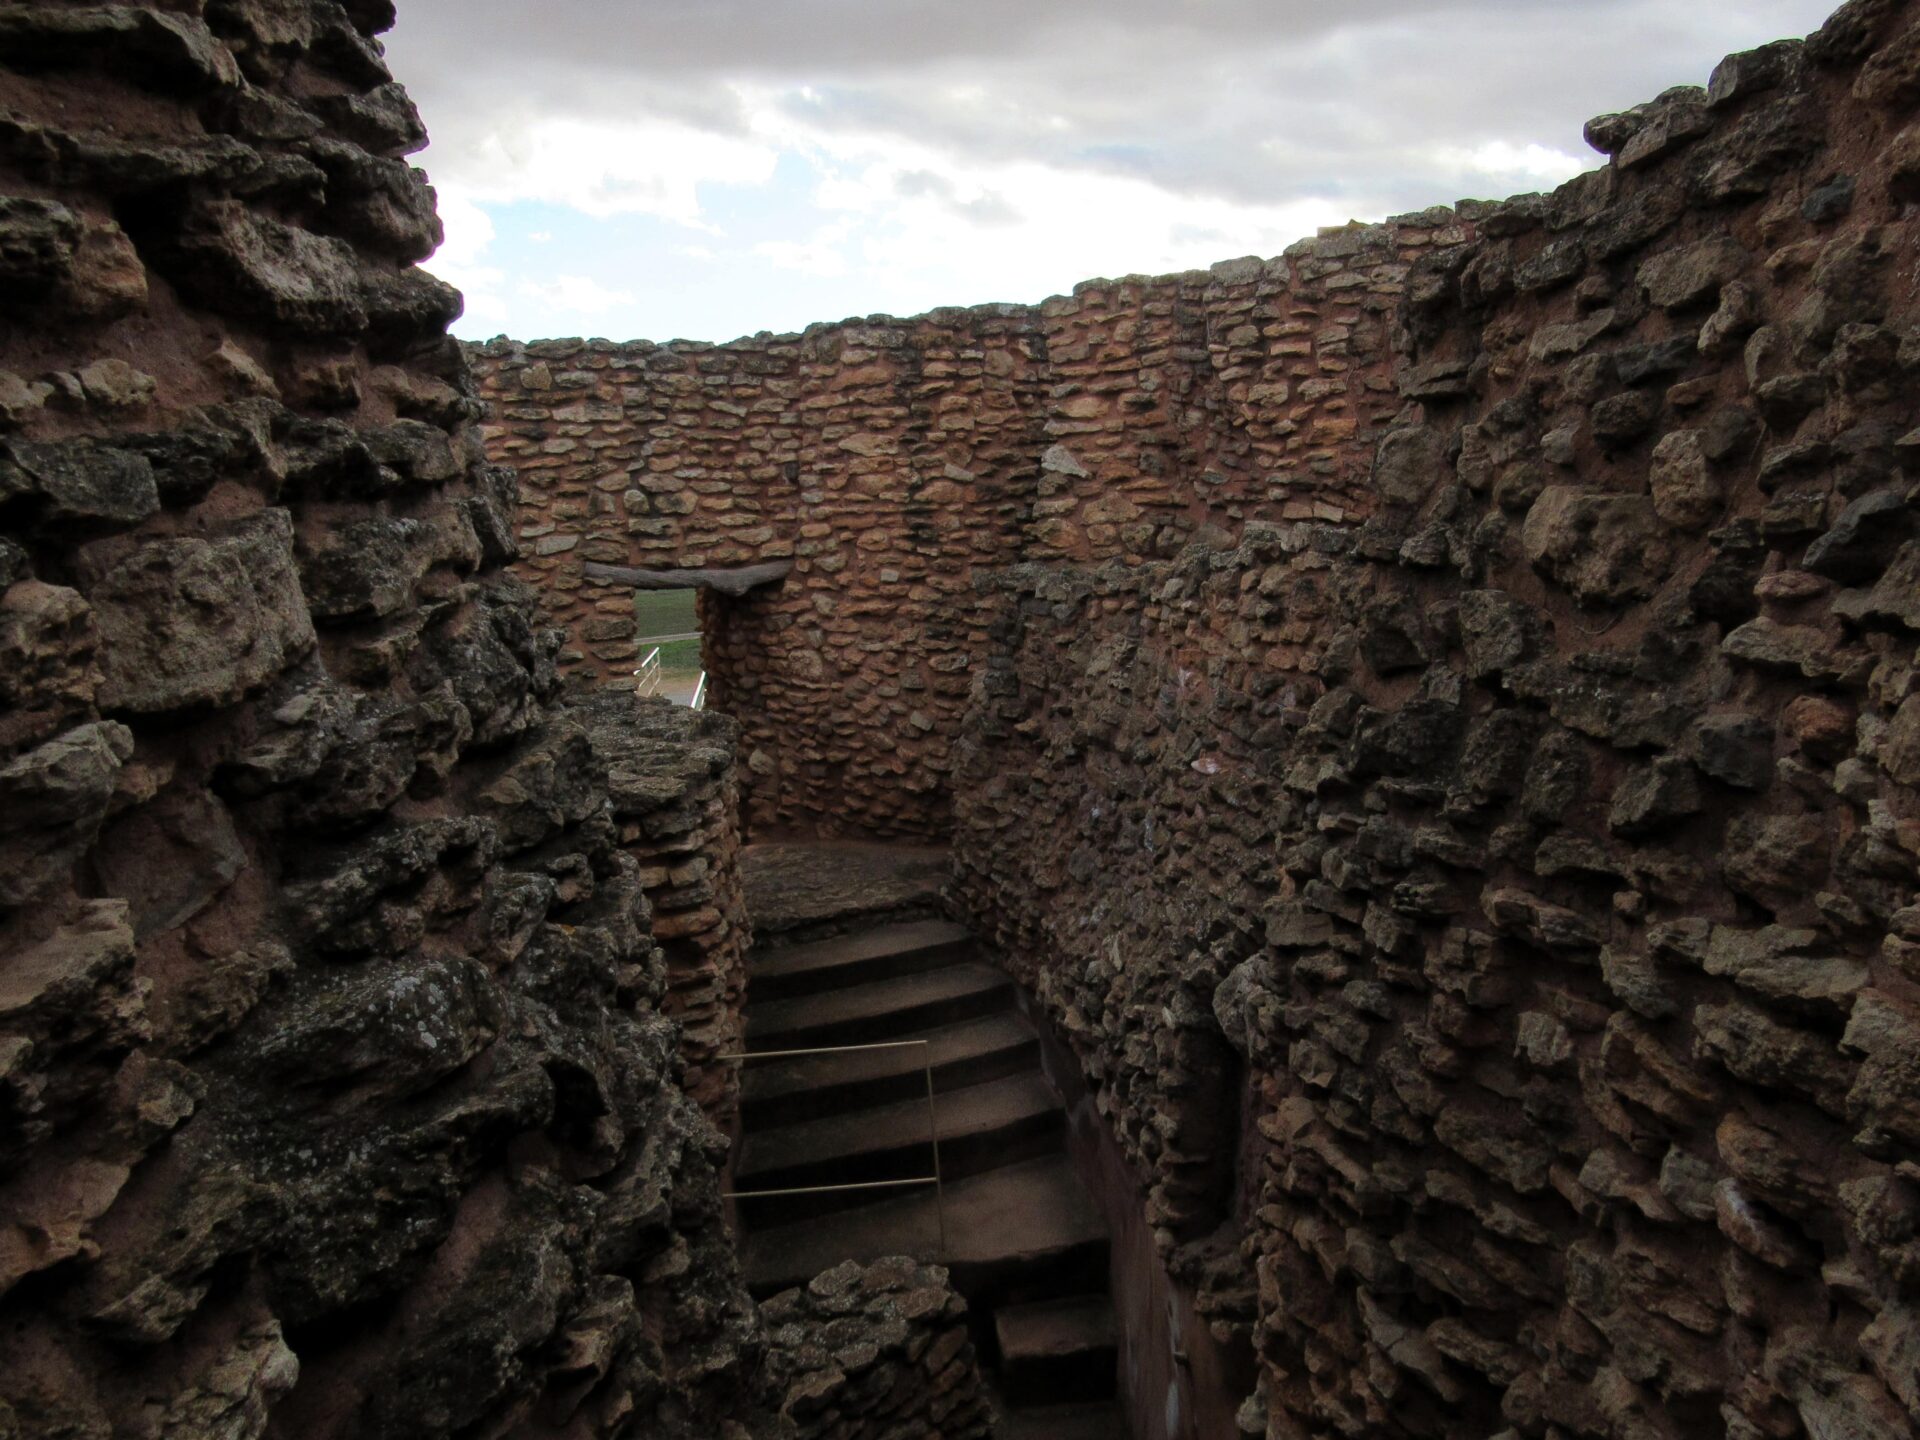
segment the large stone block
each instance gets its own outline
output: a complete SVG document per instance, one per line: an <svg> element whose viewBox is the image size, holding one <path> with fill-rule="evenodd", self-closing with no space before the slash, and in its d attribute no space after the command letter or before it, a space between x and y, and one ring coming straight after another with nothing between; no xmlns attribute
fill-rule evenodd
<svg viewBox="0 0 1920 1440"><path fill-rule="evenodd" d="M75 590L28 579L0 593L0 700L6 708L0 715L0 750L46 738L65 722L83 716L93 702L101 678L96 659L98 641L91 609Z"/></svg>
<svg viewBox="0 0 1920 1440"><path fill-rule="evenodd" d="M35 517L46 522L101 526L128 526L153 515L160 503L154 470L146 457L128 450L83 440L37 444L18 442L0 446L0 504L19 504Z"/></svg>
<svg viewBox="0 0 1920 1440"><path fill-rule="evenodd" d="M92 843L113 798L118 774L134 752L133 733L113 721L82 725L21 755L0 768L0 906L20 905L49 893L65 878Z"/></svg>
<svg viewBox="0 0 1920 1440"><path fill-rule="evenodd" d="M248 861L229 813L214 797L196 789L174 789L116 819L102 834L93 860L103 882L113 894L127 898L131 924L140 940L173 928L199 913L230 885Z"/></svg>
<svg viewBox="0 0 1920 1440"><path fill-rule="evenodd" d="M1671 570L1671 551L1667 530L1653 504L1647 497L1588 493L1558 484L1545 489L1527 513L1522 539L1529 561L1567 587L1581 601L1607 603L1648 598Z"/></svg>
<svg viewBox="0 0 1920 1440"><path fill-rule="evenodd" d="M174 712L234 702L272 679L312 646L315 636L294 563L292 521L286 510L270 509L193 535L94 542L78 554L79 586L96 612L104 677L97 696L104 709L137 713Z"/></svg>
<svg viewBox="0 0 1920 1440"><path fill-rule="evenodd" d="M263 216L236 199L200 202L155 257L156 267L191 297L215 311L255 318L286 332L323 335L357 335L369 327L369 305L360 259L349 244Z"/></svg>

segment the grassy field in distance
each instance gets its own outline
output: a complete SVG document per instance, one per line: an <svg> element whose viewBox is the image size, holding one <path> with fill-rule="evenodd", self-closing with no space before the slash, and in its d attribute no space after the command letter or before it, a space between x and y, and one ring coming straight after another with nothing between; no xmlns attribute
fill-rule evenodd
<svg viewBox="0 0 1920 1440"><path fill-rule="evenodd" d="M675 642L660 647L661 652L660 659L663 670L667 672L683 671L697 674L702 667L702 660L699 641L695 639ZM642 654L653 647L643 641Z"/></svg>
<svg viewBox="0 0 1920 1440"><path fill-rule="evenodd" d="M689 589L677 591L640 591L635 595L635 614L641 659L653 648L652 636L686 635L698 629L695 607L695 592ZM699 638L671 641L660 647L663 692L690 691L703 667Z"/></svg>
<svg viewBox="0 0 1920 1440"><path fill-rule="evenodd" d="M689 589L673 591L641 591L636 593L634 605L637 626L636 635L643 643L654 636L689 634L699 629L695 609L695 590Z"/></svg>

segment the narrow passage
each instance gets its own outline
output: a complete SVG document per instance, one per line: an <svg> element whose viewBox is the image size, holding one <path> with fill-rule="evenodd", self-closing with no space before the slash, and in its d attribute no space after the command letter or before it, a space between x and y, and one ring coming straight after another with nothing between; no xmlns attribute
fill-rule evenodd
<svg viewBox="0 0 1920 1440"><path fill-rule="evenodd" d="M831 1051L749 1063L742 1085L743 1136L735 1168L735 1190L753 1192L913 1180L935 1173L930 1133L937 1119L940 1182L740 1200L745 1277L756 1296L770 1296L849 1259L864 1263L895 1254L944 1264L969 1304L976 1348L1000 1395L1007 1437L1114 1440L1126 1434L1115 1394L1117 1355L1115 1320L1107 1294L1108 1240L1105 1225L1065 1153L1065 1110L1041 1070L1038 1037L1016 1006L1016 989L968 932L939 913L938 881L945 868L935 853L868 845L751 846L743 856L756 937L746 1006L747 1052Z"/></svg>

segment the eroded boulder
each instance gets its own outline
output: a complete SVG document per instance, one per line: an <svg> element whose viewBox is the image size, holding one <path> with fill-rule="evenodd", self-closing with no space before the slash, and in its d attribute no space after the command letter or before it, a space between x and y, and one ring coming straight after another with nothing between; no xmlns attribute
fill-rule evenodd
<svg viewBox="0 0 1920 1440"><path fill-rule="evenodd" d="M270 509L194 536L97 542L79 554L80 588L95 612L104 676L98 695L103 708L139 713L170 712L234 702L274 677L313 645L314 634L294 563L291 519L285 510Z"/></svg>

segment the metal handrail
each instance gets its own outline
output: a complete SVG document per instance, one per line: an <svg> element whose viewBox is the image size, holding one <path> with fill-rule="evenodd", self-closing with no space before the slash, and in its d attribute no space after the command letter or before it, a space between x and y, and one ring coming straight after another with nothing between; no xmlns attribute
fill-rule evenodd
<svg viewBox="0 0 1920 1440"><path fill-rule="evenodd" d="M704 709L708 678L707 673L703 670L700 675L696 690L690 702L689 708L697 711Z"/></svg>
<svg viewBox="0 0 1920 1440"><path fill-rule="evenodd" d="M636 686L636 694L641 697L649 697L657 695L661 684L662 672L659 646L655 646L643 659L639 668L634 671Z"/></svg>
<svg viewBox="0 0 1920 1440"><path fill-rule="evenodd" d="M937 1113L931 1061L929 1057L923 1065L933 1167L932 1176L833 1185L722 1192L725 1199L739 1199L833 1193L933 1185L936 1192L936 1213L938 1222L940 1258L946 1259L949 1247L944 1208L944 1192L938 1135ZM744 1064L751 1061L929 1046L931 1041L922 1039L855 1045L724 1054L714 1057L716 1063Z"/></svg>

